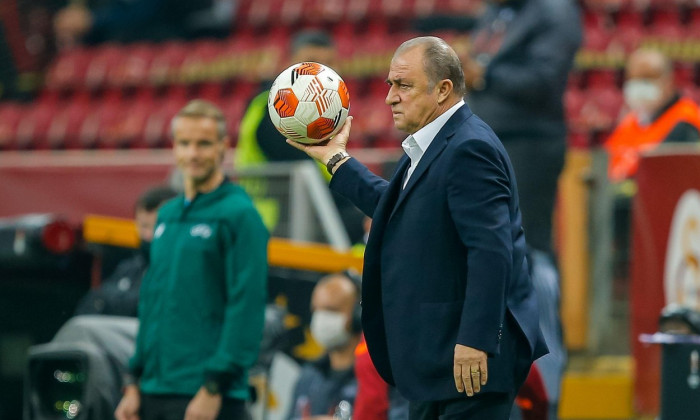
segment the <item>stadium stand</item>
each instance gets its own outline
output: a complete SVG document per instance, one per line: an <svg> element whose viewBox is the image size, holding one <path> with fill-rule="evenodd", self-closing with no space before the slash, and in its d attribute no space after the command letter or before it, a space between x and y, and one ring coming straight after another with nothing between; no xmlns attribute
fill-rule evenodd
<svg viewBox="0 0 700 420"><path fill-rule="evenodd" d="M52 60L45 72L45 83L31 103L0 101L0 149L5 150L156 148L167 146L167 120L178 107L191 97L201 96L221 104L231 122L230 133L235 133L247 101L262 80L274 78L284 60L285 43L293 31L303 27L322 26L332 30L342 57L338 71L348 82L352 98L352 112L358 116L355 129L358 140L352 147L399 147L390 117L374 110L385 99L384 72L394 46L415 34L411 27L411 19L437 14L475 15L478 11L481 1L430 0L374 1L266 0L240 1L230 36L226 39L208 39L157 44L144 42L127 45L113 44L78 48L62 52ZM584 0L582 6L584 11L585 43L577 58L577 65L565 99L572 140L576 145L591 146L605 138L618 119L622 107L621 78L626 55L640 45L654 45L675 59L677 80L685 93L697 99L697 89L700 31L700 6L688 1L626 0ZM438 34L456 43L462 42L469 35L448 30Z"/></svg>

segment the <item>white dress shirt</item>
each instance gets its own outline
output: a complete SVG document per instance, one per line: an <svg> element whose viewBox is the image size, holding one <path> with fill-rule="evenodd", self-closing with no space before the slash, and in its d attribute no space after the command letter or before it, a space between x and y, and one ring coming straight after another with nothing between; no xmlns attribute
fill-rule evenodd
<svg viewBox="0 0 700 420"><path fill-rule="evenodd" d="M411 164L406 174L403 184L404 189L414 171L423 155L438 133L449 119L458 109L464 105L464 100L461 100L434 120L413 134L408 136L402 143L402 147L411 160Z"/></svg>

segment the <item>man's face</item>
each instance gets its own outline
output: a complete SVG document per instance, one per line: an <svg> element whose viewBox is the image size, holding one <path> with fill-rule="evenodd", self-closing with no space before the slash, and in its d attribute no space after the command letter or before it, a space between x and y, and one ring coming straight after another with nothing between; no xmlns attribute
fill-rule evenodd
<svg viewBox="0 0 700 420"><path fill-rule="evenodd" d="M328 283L321 284L315 288L312 294L311 305L312 311L327 311L341 313L346 316L347 321L351 319L356 299L356 293L352 284L345 280L335 280Z"/></svg>
<svg viewBox="0 0 700 420"><path fill-rule="evenodd" d="M148 211L144 209L138 208L135 213L135 222L137 227L139 238L144 242L152 242L154 229L157 219L157 210L152 211Z"/></svg>
<svg viewBox="0 0 700 420"><path fill-rule="evenodd" d="M390 87L385 101L391 108L395 127L399 130L410 134L414 133L436 118L438 114L438 88L429 89L429 81L424 69L422 47L416 47L406 51L392 60L389 73L386 81Z"/></svg>
<svg viewBox="0 0 700 420"><path fill-rule="evenodd" d="M215 119L204 117L179 117L175 121L173 128L173 149L177 166L182 172L185 179L190 181L197 185L204 183L211 179L219 169L222 162L226 146L226 139L218 139L217 126Z"/></svg>
<svg viewBox="0 0 700 420"><path fill-rule="evenodd" d="M632 56L629 61L626 71L626 81L623 91L627 105L633 110L639 113L644 114L648 117L664 105L672 96L674 91L672 79L666 71L660 58L652 53L641 52Z"/></svg>

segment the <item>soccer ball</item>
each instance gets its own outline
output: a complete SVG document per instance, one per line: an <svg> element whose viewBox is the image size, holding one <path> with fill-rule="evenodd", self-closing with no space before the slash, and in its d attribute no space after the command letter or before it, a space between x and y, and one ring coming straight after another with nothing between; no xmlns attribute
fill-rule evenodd
<svg viewBox="0 0 700 420"><path fill-rule="evenodd" d="M303 62L291 66L282 72L274 82L268 96L268 111L273 124L280 132L285 137L300 143L311 144L318 143L328 139L337 133L343 125L349 113L349 94L345 83L335 71L322 64L311 62Z"/></svg>

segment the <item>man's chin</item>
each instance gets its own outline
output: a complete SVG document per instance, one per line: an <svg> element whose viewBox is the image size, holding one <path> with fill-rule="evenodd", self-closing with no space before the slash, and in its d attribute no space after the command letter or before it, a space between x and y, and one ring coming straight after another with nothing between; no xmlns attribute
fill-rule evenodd
<svg viewBox="0 0 700 420"><path fill-rule="evenodd" d="M207 173L185 173L186 177L190 179L193 183L198 184L202 184L209 180L211 178L211 174Z"/></svg>

